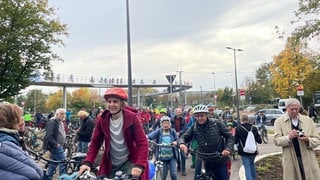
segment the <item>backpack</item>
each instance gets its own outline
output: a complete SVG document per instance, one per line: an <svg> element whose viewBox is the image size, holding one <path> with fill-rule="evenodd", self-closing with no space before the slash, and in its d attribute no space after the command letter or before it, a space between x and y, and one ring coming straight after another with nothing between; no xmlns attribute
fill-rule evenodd
<svg viewBox="0 0 320 180"><path fill-rule="evenodd" d="M245 145L244 147L242 143L241 142L240 140L240 142L243 148L243 151L247 153L255 153L257 150L257 146L253 132L252 133L253 125L250 130L249 132L245 127L241 126L244 130L245 129L248 133L245 143Z"/></svg>

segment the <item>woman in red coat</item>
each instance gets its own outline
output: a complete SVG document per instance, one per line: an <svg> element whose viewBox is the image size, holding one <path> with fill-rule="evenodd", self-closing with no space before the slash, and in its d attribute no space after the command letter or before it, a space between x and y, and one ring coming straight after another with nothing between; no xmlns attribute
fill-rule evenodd
<svg viewBox="0 0 320 180"><path fill-rule="evenodd" d="M111 88L106 91L104 97L107 104L107 110L104 111L98 120L90 142L88 153L83 165L80 167L79 174L80 175L86 170L90 170L95 160L103 142L105 142L105 149L102 157L98 175L102 176L106 176L109 178L113 178L116 172L120 170L127 174L131 174L135 177L141 177L142 180L147 180L149 176L148 161L148 142L136 112L133 108L126 106L126 101L128 96L125 90L121 88Z"/></svg>

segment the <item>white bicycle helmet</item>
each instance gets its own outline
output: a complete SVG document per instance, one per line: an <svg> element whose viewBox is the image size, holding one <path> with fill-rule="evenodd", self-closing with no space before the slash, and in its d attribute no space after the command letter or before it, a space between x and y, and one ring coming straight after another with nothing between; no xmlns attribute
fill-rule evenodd
<svg viewBox="0 0 320 180"><path fill-rule="evenodd" d="M194 107L194 113L209 113L208 109L206 105L201 104Z"/></svg>
<svg viewBox="0 0 320 180"><path fill-rule="evenodd" d="M164 117L161 117L160 122L162 123L164 121L169 121L170 124L171 120L170 117L166 116L162 116Z"/></svg>

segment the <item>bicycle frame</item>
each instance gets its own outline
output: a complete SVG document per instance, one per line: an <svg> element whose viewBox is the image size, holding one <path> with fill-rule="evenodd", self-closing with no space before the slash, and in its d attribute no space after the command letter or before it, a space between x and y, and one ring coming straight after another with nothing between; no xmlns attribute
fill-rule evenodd
<svg viewBox="0 0 320 180"><path fill-rule="evenodd" d="M65 164L66 172L72 173L79 170L80 166L82 162L81 160L68 159L61 161L57 161L49 159L46 158L42 156L38 153L28 148L27 147L27 151L35 158L35 161L39 162L43 162L46 166L62 164Z"/></svg>
<svg viewBox="0 0 320 180"><path fill-rule="evenodd" d="M200 175L197 175L196 179L197 178L199 180L214 180L214 173L210 170L205 167L207 159L210 155L211 157L218 156L222 156L222 154L218 152L210 153L202 153L197 151L191 150L188 151L191 153L195 153L197 155L197 159L201 161L201 168Z"/></svg>

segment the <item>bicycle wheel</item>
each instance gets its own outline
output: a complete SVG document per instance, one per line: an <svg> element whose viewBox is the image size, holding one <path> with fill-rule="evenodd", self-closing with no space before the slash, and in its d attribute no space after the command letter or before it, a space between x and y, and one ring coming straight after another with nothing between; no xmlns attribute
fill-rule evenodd
<svg viewBox="0 0 320 180"><path fill-rule="evenodd" d="M232 156L234 160L237 160L238 158L238 152L237 151L233 151Z"/></svg>
<svg viewBox="0 0 320 180"><path fill-rule="evenodd" d="M30 148L36 152L40 152L43 148L43 140L39 138L35 138L31 144Z"/></svg>
<svg viewBox="0 0 320 180"><path fill-rule="evenodd" d="M261 137L263 142L266 144L268 143L268 137L267 130L262 130Z"/></svg>
<svg viewBox="0 0 320 180"><path fill-rule="evenodd" d="M163 167L158 167L156 172L155 179L153 180L161 180L163 175Z"/></svg>

